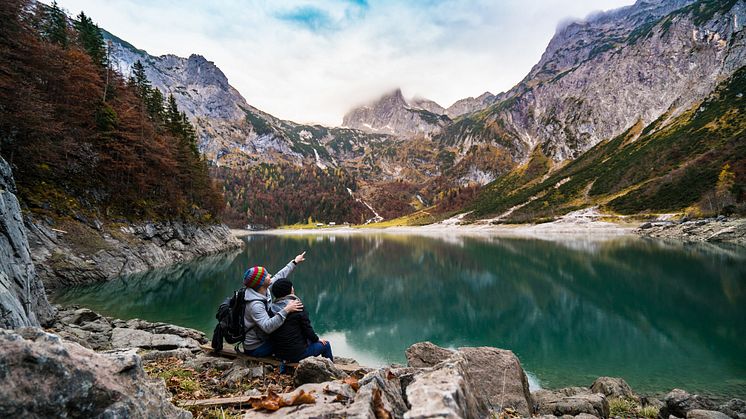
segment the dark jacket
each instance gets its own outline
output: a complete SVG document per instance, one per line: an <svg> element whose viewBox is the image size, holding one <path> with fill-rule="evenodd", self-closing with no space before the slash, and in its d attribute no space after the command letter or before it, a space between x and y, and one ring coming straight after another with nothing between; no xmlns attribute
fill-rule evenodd
<svg viewBox="0 0 746 419"><path fill-rule="evenodd" d="M305 309L303 311L290 313L283 324L277 329L270 334L269 338L273 345L275 356L283 360L292 362L296 362L306 350L309 343L318 342L319 338L312 328L308 314ZM293 295L289 295L275 301L271 306L273 312L277 312L285 307L289 301L299 299Z"/></svg>

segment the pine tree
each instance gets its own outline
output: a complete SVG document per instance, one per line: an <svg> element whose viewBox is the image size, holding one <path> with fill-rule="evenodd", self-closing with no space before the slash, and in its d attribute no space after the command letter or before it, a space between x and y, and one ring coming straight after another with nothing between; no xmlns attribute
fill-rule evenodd
<svg viewBox="0 0 746 419"><path fill-rule="evenodd" d="M59 7L56 1L54 1L45 17L43 25L43 36L49 41L57 44L65 48L68 46L68 31L67 18L64 12Z"/></svg>
<svg viewBox="0 0 746 419"><path fill-rule="evenodd" d="M181 116L177 105L175 99L171 93L169 96L165 111L165 123L167 128L170 132L176 136L181 136Z"/></svg>
<svg viewBox="0 0 746 419"><path fill-rule="evenodd" d="M78 31L77 38L79 43L91 57L94 63L102 67L107 65L106 49L100 28L88 17L82 12L78 15L78 19L74 24L74 28Z"/></svg>
<svg viewBox="0 0 746 419"><path fill-rule="evenodd" d="M184 112L181 112L181 121L182 137L185 143L195 158L199 158L199 152L197 144L197 137L196 132Z"/></svg>
<svg viewBox="0 0 746 419"><path fill-rule="evenodd" d="M140 60L137 60L133 65L132 74L130 78L130 82L133 83L141 99L146 100L149 95L150 91L150 82L147 77L145 73L144 67Z"/></svg>
<svg viewBox="0 0 746 419"><path fill-rule="evenodd" d="M148 113L153 120L158 123L163 123L165 115L164 112L164 97L160 90L160 89L154 87L146 99L146 105Z"/></svg>

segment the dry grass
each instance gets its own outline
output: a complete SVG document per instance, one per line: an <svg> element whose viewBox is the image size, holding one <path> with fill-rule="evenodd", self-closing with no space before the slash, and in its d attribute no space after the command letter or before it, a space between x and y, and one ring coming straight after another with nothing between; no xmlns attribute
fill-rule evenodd
<svg viewBox="0 0 746 419"><path fill-rule="evenodd" d="M144 368L149 376L163 379L169 392L173 395L172 402L178 405L181 401L205 399L223 397L235 397L245 395L253 389L265 395L269 389L278 393L291 391L293 388L291 375L280 374L275 371L266 373L263 377L253 379L240 383L236 386L230 386L223 382L221 378L223 372L213 368L207 368L203 371L199 371L186 367L183 360L171 357L152 361L147 363ZM185 407L197 418L234 418L241 417L244 410L239 408L191 407Z"/></svg>

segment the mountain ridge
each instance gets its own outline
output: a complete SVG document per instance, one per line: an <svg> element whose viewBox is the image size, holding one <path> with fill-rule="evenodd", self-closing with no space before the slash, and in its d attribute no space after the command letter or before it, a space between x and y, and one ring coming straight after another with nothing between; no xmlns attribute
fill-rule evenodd
<svg viewBox="0 0 746 419"><path fill-rule="evenodd" d="M350 169L357 178L360 189L369 200L388 188L386 181L405 180L413 203L401 206L404 213L416 210L415 200L435 204L452 192L488 183L527 163L538 152L555 164L576 159L599 143L618 136L638 123L645 127L662 118L662 127L705 98L722 81L742 67L746 59L743 25L746 14L743 0L705 0L639 1L633 5L595 15L559 27L540 60L518 84L506 92L495 95L488 92L476 98L461 99L447 108L421 97L406 101L399 89L389 92L376 102L349 111L341 128L298 124L276 118L246 104L244 98L234 119L215 122L204 116L197 117L202 149L216 164L242 168L261 163L276 163Z"/></svg>

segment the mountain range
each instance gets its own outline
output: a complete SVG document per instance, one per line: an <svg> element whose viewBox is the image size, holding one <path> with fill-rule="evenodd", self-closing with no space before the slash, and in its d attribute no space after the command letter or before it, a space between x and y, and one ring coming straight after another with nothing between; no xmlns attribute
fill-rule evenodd
<svg viewBox="0 0 746 419"><path fill-rule="evenodd" d="M174 96L180 108L184 109L197 128L200 150L213 165L242 172L260 164L296 166L315 165L322 170L341 169L355 177L349 196L373 207L396 207L387 213L391 218L447 201L455 195L464 196L442 213L470 209L483 216L495 216L506 209L495 193L515 192L497 186L530 167L546 178L568 167L602 145L622 137L627 145L689 123L703 102L716 100L716 92L735 88L746 60L744 30L746 3L742 0L638 0L636 4L596 15L559 27L541 58L524 79L507 92L463 99L446 108L424 98L405 99L399 89L383 95L379 101L350 110L339 128L286 122L249 105L215 64L198 55L183 58L170 55L155 57L106 32L114 65L126 74L136 60L141 60L153 85ZM692 150L679 157L663 173L651 167L631 183L625 180L626 189L612 188L617 194L634 191L642 185L673 173L702 156ZM732 194L742 200L743 156L729 154L720 161L736 171ZM738 127L744 118L742 96L734 95L732 103L720 103L720 110L738 116L728 120ZM697 195L666 210L685 210L717 186L712 182ZM543 179L531 176L512 186L521 187ZM634 211L657 211L662 209L651 205ZM592 189L597 186L590 181L582 187ZM599 159L594 164L603 166L607 160ZM521 199L535 199L536 193ZM605 152L620 153L620 148ZM226 196L229 203L237 197ZM582 204L596 204L587 199Z"/></svg>

